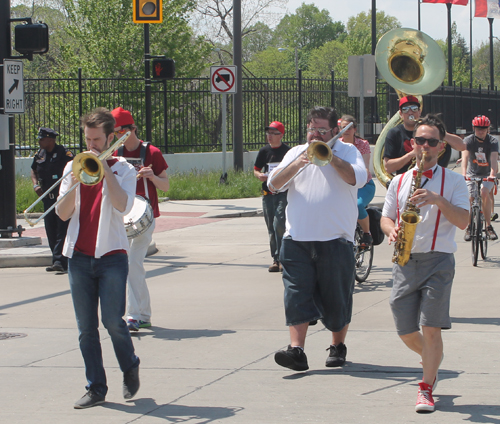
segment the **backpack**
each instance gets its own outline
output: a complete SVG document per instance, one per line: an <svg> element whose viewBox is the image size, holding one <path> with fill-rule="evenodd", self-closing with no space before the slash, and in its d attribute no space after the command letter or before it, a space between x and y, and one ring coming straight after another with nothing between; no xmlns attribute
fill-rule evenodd
<svg viewBox="0 0 500 424"><path fill-rule="evenodd" d="M366 208L367 212L369 216L370 228L370 232L372 236L373 240L373 246L379 245L382 243L385 237L380 225L380 221L382 216L382 211L379 207L371 206Z"/></svg>

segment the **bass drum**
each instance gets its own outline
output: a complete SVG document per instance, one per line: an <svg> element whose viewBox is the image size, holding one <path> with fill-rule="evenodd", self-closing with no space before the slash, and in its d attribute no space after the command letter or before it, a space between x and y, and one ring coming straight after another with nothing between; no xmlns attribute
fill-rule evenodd
<svg viewBox="0 0 500 424"><path fill-rule="evenodd" d="M153 209L147 200L140 196L136 195L134 201L132 209L124 218L124 222L127 238L132 239L137 237L146 232L153 223L154 217Z"/></svg>

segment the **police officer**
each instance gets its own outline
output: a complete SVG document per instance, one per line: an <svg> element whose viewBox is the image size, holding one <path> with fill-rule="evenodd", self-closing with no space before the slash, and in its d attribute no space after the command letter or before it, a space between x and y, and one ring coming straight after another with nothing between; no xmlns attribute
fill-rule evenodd
<svg viewBox="0 0 500 424"><path fill-rule="evenodd" d="M56 138L59 134L51 128L40 128L38 134L40 148L34 158L31 168L31 177L33 184L33 188L39 197L44 193L57 181L61 178L66 164L73 159L73 153L63 146L56 144ZM62 255L62 251L65 239L69 221L64 222L57 215L54 208L44 219L46 232L50 248L52 252L52 266L47 267L45 271L67 272L67 258ZM51 207L57 200L59 192L59 184L43 199L44 209L45 211Z"/></svg>

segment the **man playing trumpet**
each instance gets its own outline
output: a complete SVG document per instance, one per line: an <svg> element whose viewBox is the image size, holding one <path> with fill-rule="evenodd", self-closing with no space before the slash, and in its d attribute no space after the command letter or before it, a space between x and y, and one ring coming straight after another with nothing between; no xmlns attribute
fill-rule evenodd
<svg viewBox="0 0 500 424"><path fill-rule="evenodd" d="M422 153L426 152L421 184L408 199L414 177L412 170L397 176L392 180L387 193L381 221L381 227L391 243L396 242L400 228L399 220L401 215L407 208L408 201L420 209L421 220L416 229L409 261L404 265L393 264L393 286L391 294L390 303L398 334L404 343L412 350L422 357L423 379L419 386L416 407L416 412L433 412L435 407L432 394L436 388L438 380L437 372L443 357L443 346L441 330L452 328L449 313L450 297L455 265L453 254L457 248L454 238L457 227L464 229L467 225L469 217L469 204L467 187L463 176L437 165L439 152L444 148L443 142L446 132L444 125L437 116L430 114L416 122L414 134L411 140L411 145L416 157L417 169L421 167Z"/></svg>
<svg viewBox="0 0 500 424"><path fill-rule="evenodd" d="M279 365L298 371L308 370L307 358L304 352L305 341L309 323L321 319L326 328L332 332L332 344L326 349L330 352L326 362L326 367L338 367L345 363L347 349L344 343L351 318L355 273L353 242L357 218L357 191L366 183L367 173L363 158L355 146L337 140L332 149L333 156L325 166L307 165L311 162L304 153L313 141L329 141L338 131L338 118L335 109L315 106L309 113L307 119L307 143L295 147L288 151L280 164L271 173L268 179L268 187L275 192L288 183L288 205L286 211L286 228L280 253L280 262L283 268L284 296L286 322L290 333L290 344L287 350L276 351L275 360ZM303 170L297 177L290 181L302 168Z"/></svg>

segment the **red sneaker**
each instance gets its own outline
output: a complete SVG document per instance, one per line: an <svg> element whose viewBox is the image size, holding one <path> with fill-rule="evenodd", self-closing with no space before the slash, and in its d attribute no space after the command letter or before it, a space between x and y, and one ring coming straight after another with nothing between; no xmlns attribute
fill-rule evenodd
<svg viewBox="0 0 500 424"><path fill-rule="evenodd" d="M415 408L416 412L434 412L435 408L434 402L432 394L432 386L423 382L419 383L419 389Z"/></svg>

